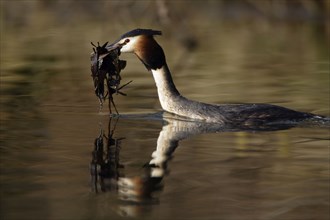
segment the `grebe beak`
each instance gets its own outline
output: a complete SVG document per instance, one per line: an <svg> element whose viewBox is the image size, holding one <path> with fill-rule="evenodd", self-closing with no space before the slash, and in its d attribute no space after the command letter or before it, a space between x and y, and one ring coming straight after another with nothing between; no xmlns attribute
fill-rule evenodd
<svg viewBox="0 0 330 220"><path fill-rule="evenodd" d="M119 49L119 50L130 41L128 40L123 41L125 42L120 42L123 40L119 40L110 45L106 46L106 49L109 51L116 50L114 49Z"/></svg>
<svg viewBox="0 0 330 220"><path fill-rule="evenodd" d="M117 42L114 43L110 45L106 46L106 49L109 51L114 50L121 47L119 43Z"/></svg>

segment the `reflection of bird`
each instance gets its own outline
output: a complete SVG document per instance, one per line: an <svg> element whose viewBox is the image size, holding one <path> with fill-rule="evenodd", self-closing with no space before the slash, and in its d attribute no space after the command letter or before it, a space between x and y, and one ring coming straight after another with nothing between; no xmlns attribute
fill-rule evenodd
<svg viewBox="0 0 330 220"><path fill-rule="evenodd" d="M282 123L286 121L294 122L306 119L320 118L322 117L307 113L299 112L282 107L269 104L231 104L213 105L190 100L182 96L176 88L172 79L171 74L166 62L165 55L162 48L154 39L154 35L161 35L161 32L149 29L135 29L121 36L119 40L106 48L113 49L119 47L121 52L135 53L149 71L151 70L157 87L160 104L164 110L174 114L192 119L218 123L242 124L249 125L281 122Z"/></svg>

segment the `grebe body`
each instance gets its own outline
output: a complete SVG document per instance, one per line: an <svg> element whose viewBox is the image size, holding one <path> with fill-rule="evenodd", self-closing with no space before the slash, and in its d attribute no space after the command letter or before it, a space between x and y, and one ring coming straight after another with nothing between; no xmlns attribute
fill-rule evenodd
<svg viewBox="0 0 330 220"><path fill-rule="evenodd" d="M165 111L187 118L195 120L201 120L206 122L226 124L258 124L290 122L297 122L315 117L322 117L309 113L300 112L283 107L269 104L222 104L220 105L204 103L187 99L179 93L174 83L169 69L167 65L165 55L161 47L154 38L154 35L161 35L161 32L149 29L135 29L123 35L113 44L108 46L108 49L119 48L122 53L134 53L140 59L147 69L151 71L157 87L158 95L161 106Z"/></svg>

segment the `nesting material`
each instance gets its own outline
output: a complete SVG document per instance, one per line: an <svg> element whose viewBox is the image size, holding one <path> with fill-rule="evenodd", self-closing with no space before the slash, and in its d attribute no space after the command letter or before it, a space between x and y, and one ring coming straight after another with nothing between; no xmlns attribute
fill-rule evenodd
<svg viewBox="0 0 330 220"><path fill-rule="evenodd" d="M126 67L126 60L119 60L120 51L120 47L111 50L107 49L108 42L104 43L101 47L99 43L95 44L91 43L93 47L93 52L91 55L91 69L94 86L96 95L99 99L100 103L100 110L102 107L104 102L108 97L108 104L110 113L112 113L111 105L113 106L117 114L119 114L113 99L113 94L119 94L125 96L127 95L119 90L123 88L127 85L133 81L131 81L121 86L120 87L121 80L120 71Z"/></svg>

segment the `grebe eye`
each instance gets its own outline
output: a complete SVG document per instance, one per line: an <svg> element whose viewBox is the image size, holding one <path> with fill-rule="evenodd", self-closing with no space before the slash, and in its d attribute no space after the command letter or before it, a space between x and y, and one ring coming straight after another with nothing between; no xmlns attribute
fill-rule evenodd
<svg viewBox="0 0 330 220"><path fill-rule="evenodd" d="M130 42L130 40L128 39L126 39L125 42L126 43Z"/></svg>

